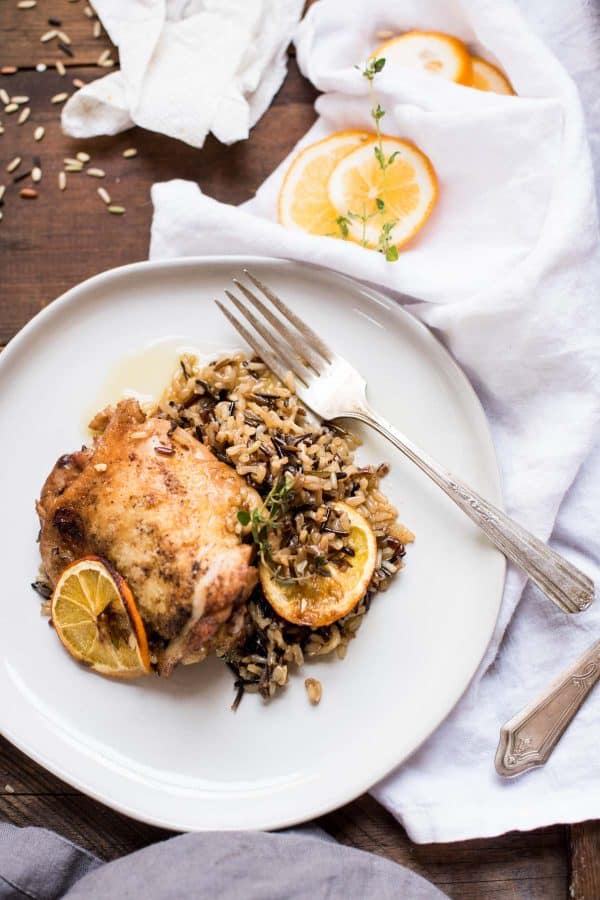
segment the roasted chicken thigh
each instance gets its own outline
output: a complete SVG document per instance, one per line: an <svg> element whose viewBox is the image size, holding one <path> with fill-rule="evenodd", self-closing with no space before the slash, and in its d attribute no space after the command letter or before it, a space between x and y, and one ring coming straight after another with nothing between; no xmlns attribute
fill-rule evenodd
<svg viewBox="0 0 600 900"><path fill-rule="evenodd" d="M252 547L242 543L235 531L237 510L258 507L261 498L234 470L218 460L206 446L165 418L145 416L136 400L124 400L97 421L103 429L91 447L60 457L46 481L37 508L41 523L40 548L45 570L53 585L69 563L90 553L106 558L129 584L151 639L156 639L159 673L168 675L177 663L201 660L217 642L235 641L235 633L242 628L245 603L257 581L257 572L251 561Z"/></svg>

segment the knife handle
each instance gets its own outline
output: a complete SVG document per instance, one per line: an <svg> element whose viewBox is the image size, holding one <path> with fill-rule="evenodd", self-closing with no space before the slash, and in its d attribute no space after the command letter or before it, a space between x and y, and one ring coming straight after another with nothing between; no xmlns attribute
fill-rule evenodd
<svg viewBox="0 0 600 900"><path fill-rule="evenodd" d="M600 677L600 640L589 649L568 669L563 672L538 699L522 710L502 727L495 762L496 771L503 776L515 776L535 767L545 764L566 729Z"/></svg>

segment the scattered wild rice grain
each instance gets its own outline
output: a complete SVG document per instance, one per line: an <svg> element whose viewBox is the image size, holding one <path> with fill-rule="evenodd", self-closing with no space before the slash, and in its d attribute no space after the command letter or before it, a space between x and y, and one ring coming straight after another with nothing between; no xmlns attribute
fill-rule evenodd
<svg viewBox="0 0 600 900"><path fill-rule="evenodd" d="M106 463L98 463L94 465L94 469L98 472L106 472L108 467Z"/></svg>
<svg viewBox="0 0 600 900"><path fill-rule="evenodd" d="M29 9L33 8L37 5L36 0L19 0L18 5L17 3L18 8L23 9Z"/></svg>
<svg viewBox="0 0 600 900"><path fill-rule="evenodd" d="M11 102L21 105L25 103L28 103L30 98L26 95L17 95L10 98Z"/></svg>
<svg viewBox="0 0 600 900"><path fill-rule="evenodd" d="M99 168L92 167L86 170L86 174L93 177L101 178L105 177L105 171Z"/></svg>
<svg viewBox="0 0 600 900"><path fill-rule="evenodd" d="M11 75L15 74L18 70L19 69L15 66L7 65L9 66L2 66L0 69L0 74L7 75Z"/></svg>
<svg viewBox="0 0 600 900"><path fill-rule="evenodd" d="M62 25L62 21L60 19L54 18L48 18L47 23L51 26L59 27Z"/></svg>
<svg viewBox="0 0 600 900"><path fill-rule="evenodd" d="M17 156L6 166L6 171L11 173L17 169L21 163L22 159Z"/></svg>
<svg viewBox="0 0 600 900"><path fill-rule="evenodd" d="M5 193L6 188L5 185L0 185L0 201L1 201Z"/></svg>
<svg viewBox="0 0 600 900"><path fill-rule="evenodd" d="M17 120L18 125L23 125L28 119L31 113L30 107L24 107L19 116Z"/></svg>
<svg viewBox="0 0 600 900"><path fill-rule="evenodd" d="M109 213L116 215L124 215L126 211L124 207L115 205L110 205L106 208L108 208Z"/></svg>
<svg viewBox="0 0 600 900"><path fill-rule="evenodd" d="M0 211L0 221L2 221L3 217L3 213L1 209Z"/></svg>
<svg viewBox="0 0 600 900"><path fill-rule="evenodd" d="M52 29L44 33L40 38L40 42L45 43L57 37L58 33L56 30Z"/></svg>
<svg viewBox="0 0 600 900"><path fill-rule="evenodd" d="M15 792L14 788L9 784L6 784L4 788L5 792L10 794L14 794Z"/></svg>
<svg viewBox="0 0 600 900"><path fill-rule="evenodd" d="M0 134L1 136L4 132L4 128L1 124L0 126Z"/></svg>
<svg viewBox="0 0 600 900"><path fill-rule="evenodd" d="M41 141L43 138L45 134L45 128L42 126L37 126L34 132L34 140L37 141Z"/></svg>
<svg viewBox="0 0 600 900"><path fill-rule="evenodd" d="M0 91L0 100L4 105L8 105L10 101L10 98L8 94L5 89L1 88Z"/></svg>
<svg viewBox="0 0 600 900"><path fill-rule="evenodd" d="M70 57L74 57L74 54L72 50L68 45L61 41L58 41L58 46L60 50Z"/></svg>
<svg viewBox="0 0 600 900"><path fill-rule="evenodd" d="M312 705L318 705L321 699L322 693L322 686L320 681L314 678L307 678L304 683L310 701Z"/></svg>
<svg viewBox="0 0 600 900"><path fill-rule="evenodd" d="M66 74L66 69L63 62L60 60L56 60L55 63L55 67L57 71L60 76L65 76Z"/></svg>
<svg viewBox="0 0 600 900"><path fill-rule="evenodd" d="M91 19L93 19L95 15L94 11L88 6L86 6L83 11L85 16Z"/></svg>
<svg viewBox="0 0 600 900"><path fill-rule="evenodd" d="M37 184L42 178L42 169L38 166L34 166L31 172L32 181Z"/></svg>
<svg viewBox="0 0 600 900"><path fill-rule="evenodd" d="M35 67L36 71L40 73L46 71L48 66L44 63L37 63Z"/></svg>
<svg viewBox="0 0 600 900"><path fill-rule="evenodd" d="M61 171L58 175L58 185L60 190L63 191L66 189L67 184L67 180L65 172Z"/></svg>
<svg viewBox="0 0 600 900"><path fill-rule="evenodd" d="M90 161L91 157L89 154L83 151L81 151L76 154L76 159L81 162L86 163Z"/></svg>
<svg viewBox="0 0 600 900"><path fill-rule="evenodd" d="M129 148L125 150L124 150L122 154L123 158L132 158L136 156L138 152L136 148Z"/></svg>
<svg viewBox="0 0 600 900"><path fill-rule="evenodd" d="M17 103L12 102L5 106L4 111L6 114L10 114L18 110L19 107Z"/></svg>
<svg viewBox="0 0 600 900"><path fill-rule="evenodd" d="M111 199L110 195L106 189L100 186L97 190L98 194L105 204L109 205L111 203Z"/></svg>
<svg viewBox="0 0 600 900"><path fill-rule="evenodd" d="M66 164L64 168L64 172L69 172L78 173L83 171L83 164L78 162L74 163Z"/></svg>
<svg viewBox="0 0 600 900"><path fill-rule="evenodd" d="M110 58L99 64L102 67L107 68L112 67L115 65L115 61Z"/></svg>
<svg viewBox="0 0 600 900"><path fill-rule="evenodd" d="M62 31L58 31L57 33L57 37L58 37L60 41L67 45L71 45L71 43L72 43L70 38L66 33Z"/></svg>
<svg viewBox="0 0 600 900"><path fill-rule="evenodd" d="M63 161L65 165L79 165L80 161L76 158L64 158Z"/></svg>
<svg viewBox="0 0 600 900"><path fill-rule="evenodd" d="M93 25L93 31L92 29L93 37L97 39L101 36L101 24L99 20L96 20Z"/></svg>
<svg viewBox="0 0 600 900"><path fill-rule="evenodd" d="M102 65L109 59L111 54L111 50L108 48L102 52L98 58L97 63L98 65Z"/></svg>
<svg viewBox="0 0 600 900"><path fill-rule="evenodd" d="M38 193L35 189L31 188L22 188L19 193L20 197L24 199L34 199L38 197Z"/></svg>
<svg viewBox="0 0 600 900"><path fill-rule="evenodd" d="M64 102L69 96L67 92L62 92L55 95L51 98L51 104L59 104Z"/></svg>
<svg viewBox="0 0 600 900"><path fill-rule="evenodd" d="M72 82L75 87L79 89L85 86L85 82L78 78L74 78Z"/></svg>
<svg viewBox="0 0 600 900"><path fill-rule="evenodd" d="M13 178L13 183L17 183L27 178L31 175L31 170L29 170L22 172Z"/></svg>

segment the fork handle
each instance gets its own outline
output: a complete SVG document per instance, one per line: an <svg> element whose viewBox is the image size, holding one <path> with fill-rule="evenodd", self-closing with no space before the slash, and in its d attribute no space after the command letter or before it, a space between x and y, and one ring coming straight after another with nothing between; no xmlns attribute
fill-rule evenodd
<svg viewBox="0 0 600 900"><path fill-rule="evenodd" d="M496 770L501 776L510 777L521 774L546 762L566 729L585 700L600 679L600 641L597 641L550 685L538 698L502 726L495 761Z"/></svg>
<svg viewBox="0 0 600 900"><path fill-rule="evenodd" d="M349 416L369 425L386 438L433 480L469 517L488 537L491 541L509 560L522 569L544 594L564 612L574 613L582 611L589 607L594 598L594 584L587 576L545 544L454 476L445 470L382 417L368 407L350 411Z"/></svg>

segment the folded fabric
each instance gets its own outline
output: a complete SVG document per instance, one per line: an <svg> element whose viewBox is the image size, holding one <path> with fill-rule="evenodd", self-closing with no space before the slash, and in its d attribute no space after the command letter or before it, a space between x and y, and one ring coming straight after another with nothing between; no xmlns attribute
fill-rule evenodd
<svg viewBox="0 0 600 900"><path fill-rule="evenodd" d="M286 50L302 11L303 0L127 0L95 0L94 6L113 43L119 48L120 70L85 86L73 95L62 110L62 125L66 133L77 138L116 133L136 125L174 137L198 147L202 147L209 131L226 144L247 138L250 129L263 114L282 82L287 68Z"/></svg>
<svg viewBox="0 0 600 900"><path fill-rule="evenodd" d="M468 374L489 416L502 473L506 511L544 540L552 535L555 546L593 577L598 577L600 522L598 496L600 449L591 455L598 433L600 410L600 317L597 312L600 257L593 175L582 110L576 87L559 61L536 35L512 0L370 0L322 0L311 7L295 39L301 71L325 94L317 100L318 122L246 206L235 210L203 195L195 184L178 181L153 186L155 210L150 255L154 258L229 252L288 257L325 265L382 287L391 295L419 297L407 308L434 329ZM374 790L376 795L403 823L414 841L447 841L600 816L600 761L590 752L600 721L600 708L591 701L565 736L548 766L515 782L502 781L493 770L499 727L540 690L600 632L600 603L581 616L565 617L535 590L527 590L516 616L512 617L523 593L524 577L509 567L501 613L491 645L469 690L453 713L415 756ZM372 128L366 81L356 69L377 46L381 31L400 32L413 28L447 31L465 40L477 53L500 65L514 84L518 97L482 93L417 71L384 69L376 81L377 99L385 109L385 132L413 140L432 160L440 181L440 201L431 220L395 263L349 242L288 230L277 224L277 196L285 171L299 148L341 128ZM577 77L587 84L588 112L596 131L600 126L596 103L599 65L593 54L593 13L584 1L568 4L521 0Z"/></svg>
<svg viewBox="0 0 600 900"><path fill-rule="evenodd" d="M379 900L408 897L412 900L442 900L446 896L424 879L391 861L341 845L319 829L305 828L281 834L244 833L240 832L183 835L160 842L110 863L104 863L52 832L38 828L20 828L0 822L0 899L5 900L58 900L62 898L97 900L143 897L147 900L166 900L170 898L213 897L225 900L308 900L322 897L354 900L375 897Z"/></svg>

